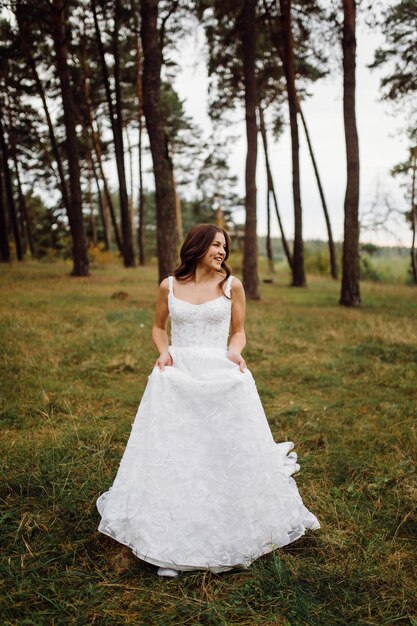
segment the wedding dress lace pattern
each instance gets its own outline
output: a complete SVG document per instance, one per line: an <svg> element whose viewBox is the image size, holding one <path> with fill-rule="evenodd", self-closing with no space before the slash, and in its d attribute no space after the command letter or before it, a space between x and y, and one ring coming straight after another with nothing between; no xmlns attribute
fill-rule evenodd
<svg viewBox="0 0 417 626"><path fill-rule="evenodd" d="M307 529L318 529L320 525L316 517L304 506L292 474L299 469L292 442L275 443L252 376L248 368L242 373L237 365L227 358L227 345L231 314L231 275L225 286L225 295L201 304L194 304L181 300L174 295L173 278L169 278L168 302L171 321L171 344L169 348L174 363L162 372L156 366L150 375L113 485L97 499L97 507L101 517L99 531L130 547L136 556L155 565L184 571L202 569L219 572L238 566L248 567L255 559L302 536Z"/></svg>

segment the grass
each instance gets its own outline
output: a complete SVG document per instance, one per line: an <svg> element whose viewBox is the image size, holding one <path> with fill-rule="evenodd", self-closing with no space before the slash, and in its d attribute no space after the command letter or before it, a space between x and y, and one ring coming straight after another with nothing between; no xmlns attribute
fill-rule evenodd
<svg viewBox="0 0 417 626"><path fill-rule="evenodd" d="M125 270L114 264L95 268L90 279L70 278L70 265L29 263L2 268L0 329L1 345L1 544L1 625L90 624L156 626L251 626L416 625L415 580L416 495L415 470L415 428L417 413L417 291L410 286L362 284L364 307L353 311L337 306L339 286L328 279L309 277L309 289L290 289L285 271L277 271L272 285L262 285L262 302L248 302L246 359L254 375L275 439L295 441L302 469L296 479L304 501L322 522L322 529L256 561L250 569L223 574L189 573L176 580L159 580L152 567L137 561L126 548L98 533L95 499L113 480L141 396L156 355L150 339L156 283L156 268Z"/></svg>

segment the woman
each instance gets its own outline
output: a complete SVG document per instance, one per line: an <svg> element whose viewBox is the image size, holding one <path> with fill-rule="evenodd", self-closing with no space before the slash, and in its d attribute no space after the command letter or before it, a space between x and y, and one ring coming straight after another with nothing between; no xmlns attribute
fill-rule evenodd
<svg viewBox="0 0 417 626"><path fill-rule="evenodd" d="M299 469L292 442L275 444L253 378L241 354L246 342L244 329L245 297L242 283L231 275L227 262L231 241L224 229L204 223L191 228L181 249L181 265L159 287L152 337L159 355L145 391L115 480L111 488L98 499L97 506L102 517L99 530L131 548L136 556L158 566L158 575L176 577L180 571L200 569L218 572L249 564L263 554L296 540L309 528L320 528L318 520L303 504L291 474ZM171 319L171 346L168 340L166 326L169 315ZM226 346L231 322L230 342Z"/></svg>

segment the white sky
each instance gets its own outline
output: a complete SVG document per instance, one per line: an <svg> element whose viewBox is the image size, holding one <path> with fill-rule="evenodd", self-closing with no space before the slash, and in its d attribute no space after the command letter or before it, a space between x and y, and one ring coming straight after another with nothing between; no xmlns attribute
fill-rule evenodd
<svg viewBox="0 0 417 626"><path fill-rule="evenodd" d="M388 194L393 205L400 210L407 209L398 180L391 177L388 172L395 164L407 158L407 146L405 137L401 136L401 130L406 126L405 119L394 118L388 104L379 101L380 73L366 67L373 59L374 50L381 42L380 36L363 31L358 33L357 50L357 117L360 146L361 178L360 211L365 211L376 197L378 186L380 194ZM343 240L343 206L346 180L342 96L342 73L318 81L309 88L313 96L304 101L304 111L323 184L335 239ZM185 110L208 136L211 126L207 113L207 94L208 82L201 37L196 35L184 39L178 58L181 69L174 85L184 103ZM326 239L325 223L312 167L303 132L300 124L301 174L304 239ZM270 139L271 164L284 226L288 237L292 238L293 216L291 170L291 148L289 127L276 144ZM229 163L232 171L239 179L239 193L244 197L244 180L246 144L245 127L241 111L236 111L237 124L232 133L239 136L238 142L231 145ZM388 245L408 244L411 235L408 227L402 217L392 226L393 234L362 232L361 240ZM262 147L259 142L257 179L258 199L258 234L266 234L266 185ZM279 236L275 214L272 219L273 236ZM243 210L238 221L244 221Z"/></svg>

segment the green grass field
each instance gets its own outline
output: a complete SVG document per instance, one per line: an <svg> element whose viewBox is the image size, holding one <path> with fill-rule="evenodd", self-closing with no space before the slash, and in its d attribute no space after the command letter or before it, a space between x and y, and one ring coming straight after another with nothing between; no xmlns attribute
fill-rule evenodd
<svg viewBox="0 0 417 626"><path fill-rule="evenodd" d="M337 305L339 286L326 278L309 277L308 289L291 289L285 272L276 272L273 285L262 284L262 301L248 303L246 360L255 378L275 439L295 441L302 471L295 477L305 504L318 516L323 528L255 562L250 569L221 574L189 573L176 580L160 580L152 566L142 564L125 548L97 532L98 516L94 500L112 483L139 402L156 356L150 337L157 277L156 268L125 270L115 263L94 268L91 278L70 278L70 265L30 263L1 268L1 514L1 625L88 624L155 626L248 626L417 625L416 592L416 496L415 437L417 410L417 291L414 287L362 283L363 308L349 311ZM125 291L126 298L112 296Z"/></svg>

